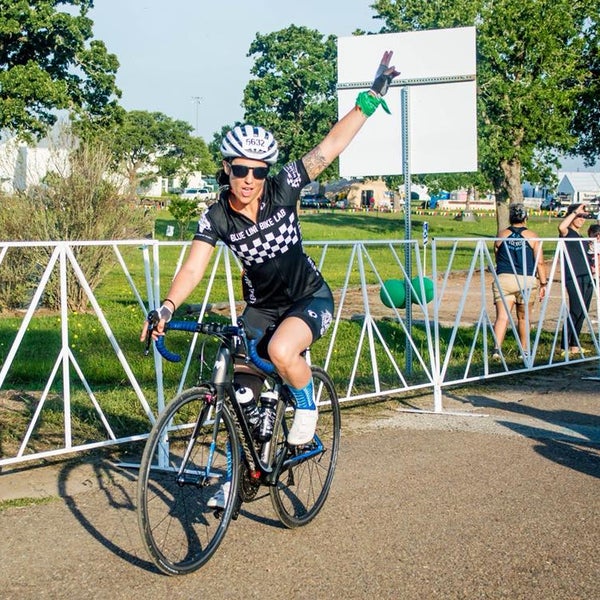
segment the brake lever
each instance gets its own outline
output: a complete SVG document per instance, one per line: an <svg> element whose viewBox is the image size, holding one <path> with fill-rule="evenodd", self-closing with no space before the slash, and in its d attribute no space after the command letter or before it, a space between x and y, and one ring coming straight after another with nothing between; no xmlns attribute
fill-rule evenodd
<svg viewBox="0 0 600 600"><path fill-rule="evenodd" d="M147 319L148 325L146 334L144 357L149 355L152 341L152 334L155 328L159 324L160 318L158 311L154 310L148 313Z"/></svg>

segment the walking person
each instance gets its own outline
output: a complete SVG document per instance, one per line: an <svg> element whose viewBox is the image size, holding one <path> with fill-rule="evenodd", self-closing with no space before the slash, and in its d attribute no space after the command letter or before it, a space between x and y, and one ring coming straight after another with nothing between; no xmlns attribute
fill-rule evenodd
<svg viewBox="0 0 600 600"><path fill-rule="evenodd" d="M260 342L258 348L273 363L295 397L297 409L287 441L294 446L308 443L313 437L318 417L313 395L311 370L302 353L326 332L331 323L334 304L332 294L312 259L304 253L298 219L298 201L301 189L321 174L348 145L380 104L389 113L384 97L393 78L400 73L388 65L393 53L385 51L370 90L359 93L354 108L338 121L320 143L300 159L287 164L276 174L270 175L269 170L278 160L278 145L272 134L258 125L237 125L224 136L220 148L223 159L219 181L224 187L217 201L202 214L187 258L175 277L164 301L158 310L160 319L154 335L163 335L165 325L202 279L215 246L219 240L226 244L243 264L242 285L246 307L242 315L248 324L265 332L271 327L271 333ZM236 372L236 382L259 391L262 383L255 374ZM141 336L145 340L147 322Z"/></svg>
<svg viewBox="0 0 600 600"><path fill-rule="evenodd" d="M569 301L569 317L566 327L566 336L563 329L562 348L562 353L572 353L585 354L586 350L581 347L579 340L580 333L590 305L593 292L593 284L590 275L590 266L587 255L587 244L584 246L583 237L580 233L588 214L585 205L579 203L569 205L566 215L558 227L560 237L566 239L565 248L566 254L563 258L562 266L563 278Z"/></svg>
<svg viewBox="0 0 600 600"><path fill-rule="evenodd" d="M494 245L497 279L492 285L496 314L494 332L496 344L493 350L492 359L498 362L501 358L501 348L509 323L509 314L516 304L517 327L523 355L529 353L530 342L529 337L528 317L531 313L536 296L541 301L546 293L547 277L541 242L536 234L526 226L528 215L523 203L510 204L509 213L509 227L500 232Z"/></svg>
<svg viewBox="0 0 600 600"><path fill-rule="evenodd" d="M589 226L587 234L590 239L588 247L588 256L591 266L592 276L594 276L600 272L600 223L596 223Z"/></svg>

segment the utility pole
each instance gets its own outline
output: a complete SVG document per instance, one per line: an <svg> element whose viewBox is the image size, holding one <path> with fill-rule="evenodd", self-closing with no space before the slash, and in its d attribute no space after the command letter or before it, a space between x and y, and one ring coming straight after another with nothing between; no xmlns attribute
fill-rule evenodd
<svg viewBox="0 0 600 600"><path fill-rule="evenodd" d="M192 99L196 106L195 113L195 133L198 138L199 136L199 106L200 104L203 99L203 97L197 96L193 96Z"/></svg>

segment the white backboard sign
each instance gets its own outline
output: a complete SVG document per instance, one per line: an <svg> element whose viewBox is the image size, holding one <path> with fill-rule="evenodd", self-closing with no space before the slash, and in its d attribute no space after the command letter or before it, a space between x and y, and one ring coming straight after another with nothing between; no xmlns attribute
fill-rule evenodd
<svg viewBox="0 0 600 600"><path fill-rule="evenodd" d="M338 109L340 118L354 107L357 94L371 85L379 59L387 49L394 52L391 62L401 73L397 80L406 82L408 91L408 143L411 174L462 172L477 170L476 83L474 77L476 72L475 27L400 33L344 37L338 38ZM340 157L340 175L344 177L402 174L402 146L401 87L391 86L385 99L393 115L388 115L380 106ZM445 84L445 79L464 79ZM364 87L353 87L353 84L364 83Z"/></svg>

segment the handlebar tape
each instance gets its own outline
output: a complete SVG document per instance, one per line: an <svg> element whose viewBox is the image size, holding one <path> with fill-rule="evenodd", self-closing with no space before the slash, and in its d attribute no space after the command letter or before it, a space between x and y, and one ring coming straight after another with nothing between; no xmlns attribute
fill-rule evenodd
<svg viewBox="0 0 600 600"><path fill-rule="evenodd" d="M165 359L171 362L181 362L181 356L168 350L165 345L165 341L164 336L159 336L155 342L155 346L160 355Z"/></svg>
<svg viewBox="0 0 600 600"><path fill-rule="evenodd" d="M199 324L194 321L173 321L166 324L165 330L179 330L191 332L195 332L198 331Z"/></svg>
<svg viewBox="0 0 600 600"><path fill-rule="evenodd" d="M250 358L254 365L263 371L268 374L273 374L276 370L274 365L271 362L260 357L256 349L257 344L256 340L248 340L248 353Z"/></svg>
<svg viewBox="0 0 600 600"><path fill-rule="evenodd" d="M267 374L273 374L276 370L274 365L269 361L260 357L257 351L257 341L251 338L248 342L248 354L250 359L254 365ZM193 321L171 321L165 325L165 330L177 330L186 331L194 333L200 331L206 333L210 332L211 328ZM171 362L181 362L181 355L170 351L165 344L165 336L160 336L155 342L155 346L160 355L167 360ZM237 328L230 326L225 329L232 329L235 335ZM217 333L213 330L212 333Z"/></svg>
<svg viewBox="0 0 600 600"><path fill-rule="evenodd" d="M170 351L165 344L165 336L160 336L155 342L155 346L160 355L167 360L171 362L181 362L181 355ZM196 332L198 329L198 323L191 321L173 321L165 324L165 330L179 330L191 332Z"/></svg>

